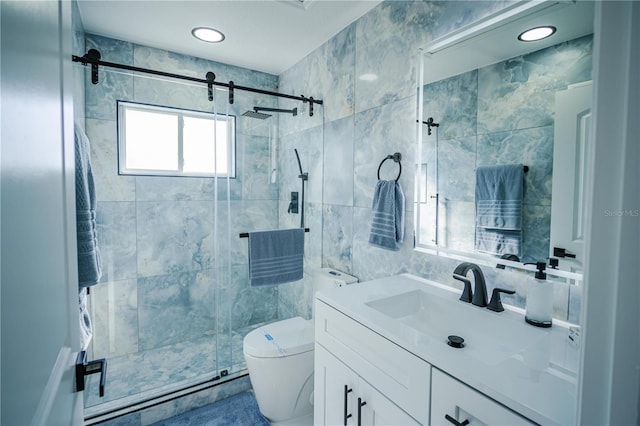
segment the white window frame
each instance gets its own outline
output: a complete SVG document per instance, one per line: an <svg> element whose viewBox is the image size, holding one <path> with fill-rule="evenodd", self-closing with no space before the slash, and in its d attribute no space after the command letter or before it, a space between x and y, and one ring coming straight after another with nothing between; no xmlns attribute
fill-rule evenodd
<svg viewBox="0 0 640 426"><path fill-rule="evenodd" d="M236 139L235 116L231 115L220 114L170 107L117 100L118 170L118 175L155 176L184 177L236 177ZM178 118L178 132L176 136L178 149L177 155L178 169L174 170L154 169L138 169L126 167L126 110L133 110L171 115ZM227 130L229 152L227 156L227 173L218 172L213 173L184 171L183 148L183 123L184 117L189 117L228 122Z"/></svg>

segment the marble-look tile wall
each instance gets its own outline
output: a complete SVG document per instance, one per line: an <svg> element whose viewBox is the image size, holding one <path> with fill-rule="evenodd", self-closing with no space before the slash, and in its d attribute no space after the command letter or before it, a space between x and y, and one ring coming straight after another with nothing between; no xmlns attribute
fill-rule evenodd
<svg viewBox="0 0 640 426"><path fill-rule="evenodd" d="M292 167L288 149L298 146L309 169L309 211L311 253L307 252L310 267L331 267L367 280L393 274L408 272L460 287L450 275L459 261L413 251L413 167L415 163L416 71L418 48L467 24L503 8L512 2L481 2L384 1L295 65L280 75L280 90L285 93L301 93L325 100L321 111L325 120L283 120L280 127L282 146L279 158L281 168ZM395 152L402 152L403 173L399 180L406 196L406 239L399 251L388 251L368 245L370 212L378 165L385 156ZM282 313L310 317L312 300L311 280L279 289L279 306ZM518 306L524 306L526 274L485 269L490 292L495 285L517 289L518 295L504 298L505 302ZM556 290L555 317L578 321L579 288L558 283ZM298 186L293 169L280 182L280 203L286 202L284 197ZM398 169L387 161L381 171L381 178L388 179L396 176ZM475 132L458 134L460 149L465 150L465 137L475 136ZM318 126L324 126L323 140L317 141L313 136ZM490 116L484 122L493 122Z"/></svg>
<svg viewBox="0 0 640 426"><path fill-rule="evenodd" d="M276 287L252 288L248 286L247 257L247 240L238 238L239 233L253 230L275 228L278 223L278 188L271 180L270 150L275 132L275 121L250 119L241 115L255 105L277 106L276 100L268 96L236 91L234 105L228 105L226 91L216 90L214 102L207 101L207 87L115 72L101 68L99 85L86 81L86 129L92 144L92 157L98 203L97 210L98 237L103 263L103 281L92 289L94 338L92 344L93 358L129 354L213 334L230 326L235 329L277 318L278 291ZM207 178L122 176L117 173L116 99L213 112L215 103L218 112L236 116L236 156L237 178L228 180ZM272 75L93 35L86 35L86 49L99 49L103 60L204 78L205 72L214 71L218 81L234 81L271 91L277 91L278 77Z"/></svg>
<svg viewBox="0 0 640 426"><path fill-rule="evenodd" d="M431 165L435 162L436 134L438 139L438 192L440 196L440 210L446 218L446 223L456 223L455 227L442 227L439 231L441 245L452 249L469 252L474 250L474 217L475 167L486 165L521 163L530 167L525 179L524 197L522 262L534 262L548 257L551 214L551 189L553 168L554 118L555 93L571 85L591 79L592 35L577 39L429 84L424 87L424 118L431 117L441 126L429 136L425 130L423 135L425 146L423 150L434 158L426 158ZM465 229L463 233L456 234L451 231Z"/></svg>

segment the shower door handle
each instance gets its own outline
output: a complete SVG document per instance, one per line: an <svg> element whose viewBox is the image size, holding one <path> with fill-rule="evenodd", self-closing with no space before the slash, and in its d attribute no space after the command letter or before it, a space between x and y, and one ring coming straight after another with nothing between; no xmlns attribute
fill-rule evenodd
<svg viewBox="0 0 640 426"><path fill-rule="evenodd" d="M104 397L104 391L106 379L107 362L105 358L100 359L87 362L86 357L87 359L86 351L83 350L78 353L75 366L76 386L76 391L84 391L85 387L85 376L93 374L100 373L99 397Z"/></svg>

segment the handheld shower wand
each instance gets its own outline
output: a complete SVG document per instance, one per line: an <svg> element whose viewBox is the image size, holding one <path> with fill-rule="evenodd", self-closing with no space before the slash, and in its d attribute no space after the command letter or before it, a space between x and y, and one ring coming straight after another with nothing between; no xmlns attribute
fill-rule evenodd
<svg viewBox="0 0 640 426"><path fill-rule="evenodd" d="M308 179L308 173L302 171L301 163L298 152L295 147L294 150L297 160L299 167L300 174L297 176L302 180L301 203L301 223L300 227L304 229L304 204L305 196L304 198L305 192L305 183Z"/></svg>

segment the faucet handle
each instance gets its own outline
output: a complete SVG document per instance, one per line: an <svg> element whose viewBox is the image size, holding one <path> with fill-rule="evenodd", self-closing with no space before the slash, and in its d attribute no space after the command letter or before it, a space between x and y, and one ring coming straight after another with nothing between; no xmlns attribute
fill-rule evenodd
<svg viewBox="0 0 640 426"><path fill-rule="evenodd" d="M501 302L500 293L511 294L515 294L515 291L501 288L494 288L493 290L491 299L487 307L487 309L497 312L501 312L505 310Z"/></svg>
<svg viewBox="0 0 640 426"><path fill-rule="evenodd" d="M464 289L462 294L460 298L458 299L464 302L471 303L473 295L471 287L471 283L469 279L462 275L461 275L454 273L452 278L462 281L464 284Z"/></svg>

